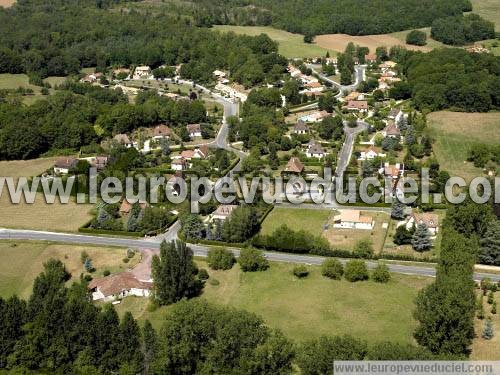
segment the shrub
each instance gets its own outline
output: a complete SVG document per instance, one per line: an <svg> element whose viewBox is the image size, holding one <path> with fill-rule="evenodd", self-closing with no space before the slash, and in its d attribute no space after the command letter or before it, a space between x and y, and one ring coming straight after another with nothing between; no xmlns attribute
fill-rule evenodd
<svg viewBox="0 0 500 375"><path fill-rule="evenodd" d="M387 283L390 279L391 277L388 266L382 263L379 263L375 269L373 271L372 275L372 279L376 282L383 283Z"/></svg>
<svg viewBox="0 0 500 375"><path fill-rule="evenodd" d="M427 44L426 40L427 36L425 32L418 30L412 30L407 34L406 39L406 43L412 45L423 46Z"/></svg>
<svg viewBox="0 0 500 375"><path fill-rule="evenodd" d="M360 260L352 260L347 263L345 269L345 277L348 281L353 282L367 280L369 277L368 270L365 262Z"/></svg>
<svg viewBox="0 0 500 375"><path fill-rule="evenodd" d="M216 279L213 278L209 280L209 284L213 286L217 286L220 285L220 282Z"/></svg>
<svg viewBox="0 0 500 375"><path fill-rule="evenodd" d="M85 264L86 260L89 259L89 256L87 252L86 251L82 251L80 255L80 260L82 264Z"/></svg>
<svg viewBox="0 0 500 375"><path fill-rule="evenodd" d="M327 277L332 279L339 280L341 279L344 272L344 268L340 261L336 259L331 259L331 258L325 260L322 265L322 269L321 271L323 276Z"/></svg>
<svg viewBox="0 0 500 375"><path fill-rule="evenodd" d="M233 253L229 250L222 248L216 248L214 249L210 249L208 253L208 257L207 262L210 268L214 270L228 270L232 268L236 260Z"/></svg>
<svg viewBox="0 0 500 375"><path fill-rule="evenodd" d="M127 258L124 258L122 259L123 263L128 263L130 259L126 257Z"/></svg>
<svg viewBox="0 0 500 375"><path fill-rule="evenodd" d="M127 249L127 257L130 259L134 257L135 253L136 252L132 249Z"/></svg>
<svg viewBox="0 0 500 375"><path fill-rule="evenodd" d="M247 272L264 271L269 267L269 263L265 257L262 251L260 251L254 248L246 248L242 249L238 261L243 272Z"/></svg>
<svg viewBox="0 0 500 375"><path fill-rule="evenodd" d="M200 269L198 272L198 278L203 281L207 280L209 279L209 275L206 269Z"/></svg>
<svg viewBox="0 0 500 375"><path fill-rule="evenodd" d="M354 249L354 253L357 257L362 258L369 258L371 257L373 253L373 249L371 241L366 239L364 239L357 242Z"/></svg>
<svg viewBox="0 0 500 375"><path fill-rule="evenodd" d="M103 276L106 277L110 275L111 274L109 270L104 270L103 272Z"/></svg>
<svg viewBox="0 0 500 375"><path fill-rule="evenodd" d="M302 265L298 265L300 266L295 266L293 269L293 275L297 277L298 278L303 278L308 276L309 272L309 271L306 266Z"/></svg>

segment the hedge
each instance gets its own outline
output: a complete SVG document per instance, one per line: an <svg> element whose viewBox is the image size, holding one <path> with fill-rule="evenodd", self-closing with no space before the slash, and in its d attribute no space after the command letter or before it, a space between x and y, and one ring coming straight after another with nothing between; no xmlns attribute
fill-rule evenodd
<svg viewBox="0 0 500 375"><path fill-rule="evenodd" d="M81 233L94 234L115 235L119 236L136 237L143 237L143 234L140 232L135 232L117 231L107 230L88 228L86 228L82 227L77 230Z"/></svg>

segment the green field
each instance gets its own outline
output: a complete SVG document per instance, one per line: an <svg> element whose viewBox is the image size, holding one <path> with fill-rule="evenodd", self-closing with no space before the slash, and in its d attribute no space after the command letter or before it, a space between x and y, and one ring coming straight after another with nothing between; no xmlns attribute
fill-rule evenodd
<svg viewBox="0 0 500 375"><path fill-rule="evenodd" d="M286 31L275 29L271 27L251 26L237 26L219 25L214 27L214 29L226 32L232 31L237 34L241 34L253 36L259 35L263 33L267 34L270 38L279 43L279 53L288 58L306 58L324 56L328 50L314 44L306 44L303 40L303 35L290 33ZM329 51L332 56L336 54L336 52L332 50Z"/></svg>
<svg viewBox="0 0 500 375"><path fill-rule="evenodd" d="M426 28L417 29L425 32L427 36L427 43L425 47L427 47L431 49L447 47L447 46L442 43L431 38L430 34L431 28L430 27ZM402 31L389 34L406 43L406 38L407 34L412 30L404 30L406 31Z"/></svg>
<svg viewBox="0 0 500 375"><path fill-rule="evenodd" d="M473 8L473 13L479 14L479 15L488 20L495 23L495 30L500 32L500 1L496 0L471 0Z"/></svg>
<svg viewBox="0 0 500 375"><path fill-rule="evenodd" d="M42 242L0 241L0 297L8 297L15 294L27 299L31 293L33 282L37 275L43 271L43 263L52 258L61 260L72 275L72 280L77 280L84 269L79 257L82 251L86 251L89 255L96 270L95 275L100 276L105 269L115 272L121 271L136 264L139 259L137 254L127 265L121 261L126 255L125 249L102 247L53 244Z"/></svg>
<svg viewBox="0 0 500 375"><path fill-rule="evenodd" d="M262 225L261 234L266 235L273 234L271 233L285 223L291 230L304 230L312 234L321 235L323 231L323 225L327 223L332 211L330 210L316 210L302 209L280 208L274 208L272 212L267 216Z"/></svg>
<svg viewBox="0 0 500 375"><path fill-rule="evenodd" d="M33 95L28 95L23 97L23 102L26 104L31 104L41 97L43 97L41 93L41 88L37 86L30 84L28 76L25 74L11 74L5 73L0 75L0 89L16 89L20 87L33 89ZM43 81L50 83L52 87L60 84L65 81L65 77L48 77ZM52 94L54 93L53 88L48 91Z"/></svg>
<svg viewBox="0 0 500 375"><path fill-rule="evenodd" d="M288 337L299 341L325 334L348 334L373 342L384 340L392 340L400 342L412 342L412 334L415 324L412 315L417 291L433 279L428 278L393 275L393 279L386 286L372 282L350 283L346 281L334 281L321 276L319 267L309 266L311 273L306 279L298 280L291 273L293 265L277 263L272 263L270 269L264 272L250 273L242 273L236 265L231 271L209 271L211 278L216 278L221 284L217 286L206 284L202 297L212 302L231 306L253 312L263 317L266 323L272 327L281 329ZM148 300L137 298L126 298L117 308L121 315L128 310L140 319L150 319L155 327L160 327L162 323L162 316L170 311L168 307L158 309L152 313L147 310ZM199 267L206 267L206 263L199 261Z"/></svg>
<svg viewBox="0 0 500 375"><path fill-rule="evenodd" d="M466 161L470 147L475 143L490 144L496 144L500 143L500 112L482 113L468 113L443 111L432 113L427 117L432 136L436 139L433 146L434 152L441 166L441 169L448 171L453 176L459 176L469 180L482 175L482 170L473 166L473 164Z"/></svg>

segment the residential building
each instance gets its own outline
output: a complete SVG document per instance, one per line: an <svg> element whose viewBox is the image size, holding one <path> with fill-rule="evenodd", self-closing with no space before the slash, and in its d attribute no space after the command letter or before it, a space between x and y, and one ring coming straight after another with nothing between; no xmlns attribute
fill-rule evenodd
<svg viewBox="0 0 500 375"><path fill-rule="evenodd" d="M296 134L306 134L309 132L309 128L307 124L304 121L300 120L294 125L293 132Z"/></svg>
<svg viewBox="0 0 500 375"><path fill-rule="evenodd" d="M125 215L129 214L133 206L136 202L137 201L132 201L132 202L126 199L124 199L121 204L119 210L119 212L122 216ZM141 208L141 210L144 210L148 206L147 202L139 202L139 204Z"/></svg>
<svg viewBox="0 0 500 375"><path fill-rule="evenodd" d="M404 115L404 113L398 108L393 108L390 112L388 116L388 119L393 120L397 124Z"/></svg>
<svg viewBox="0 0 500 375"><path fill-rule="evenodd" d="M438 233L439 229L439 219L438 215L431 213L413 213L408 219L405 227L409 230L415 226L420 224L424 224L430 232L433 237Z"/></svg>
<svg viewBox="0 0 500 375"><path fill-rule="evenodd" d="M346 109L350 111L357 111L363 113L369 112L368 111L368 102L363 100L358 100L360 101L349 101L345 106Z"/></svg>
<svg viewBox="0 0 500 375"><path fill-rule="evenodd" d="M395 180L404 175L404 164L397 163L393 166L391 166L387 161L382 168L379 169L379 173L385 176L385 177L389 177Z"/></svg>
<svg viewBox="0 0 500 375"><path fill-rule="evenodd" d="M359 160L372 160L376 158L377 157L384 157L387 155L377 151L372 147L370 147L364 151L361 152Z"/></svg>
<svg viewBox="0 0 500 375"><path fill-rule="evenodd" d="M170 128L168 126L164 125L160 125L153 128L152 134L152 138L153 140L170 139L172 132Z"/></svg>
<svg viewBox="0 0 500 375"><path fill-rule="evenodd" d="M85 160L89 163L91 167L95 167L98 171L105 169L108 163L109 158L106 156L96 156L92 157L81 158L78 160Z"/></svg>
<svg viewBox="0 0 500 375"><path fill-rule="evenodd" d="M288 162L284 170L284 172L289 173L300 174L302 173L304 169L304 165L303 164L298 157L292 157Z"/></svg>
<svg viewBox="0 0 500 375"><path fill-rule="evenodd" d="M67 174L75 168L78 162L78 159L71 157L63 157L65 158L61 158L57 159L54 165L53 169L55 174Z"/></svg>
<svg viewBox="0 0 500 375"><path fill-rule="evenodd" d="M121 144L122 145L128 148L134 147L134 142L131 141L127 134L118 134L114 136L114 140Z"/></svg>
<svg viewBox="0 0 500 375"><path fill-rule="evenodd" d="M100 278L93 279L88 285L88 289L92 294L92 298L94 301L101 300L107 302L118 300L128 296L149 297L153 286L153 283L149 281L142 281L137 279L135 275L127 271L118 274Z"/></svg>
<svg viewBox="0 0 500 375"><path fill-rule="evenodd" d="M384 136L385 137L393 138L397 138L401 136L401 134L400 130L396 124L393 120L389 120L388 123L388 124L382 133Z"/></svg>
<svg viewBox="0 0 500 375"><path fill-rule="evenodd" d="M309 142L309 143L307 147L306 156L310 158L314 157L317 158L321 158L325 157L326 153L323 147L318 143L314 141Z"/></svg>
<svg viewBox="0 0 500 375"><path fill-rule="evenodd" d="M356 91L354 91L345 96L345 99L344 97L345 102L361 100L365 99L364 98L364 94L360 93Z"/></svg>
<svg viewBox="0 0 500 375"><path fill-rule="evenodd" d="M298 120L300 120L307 123L316 123L321 121L325 118L330 116L332 115L325 111L317 111L319 112L315 112L308 115L303 116Z"/></svg>
<svg viewBox="0 0 500 375"><path fill-rule="evenodd" d="M185 126L188 132L191 139L195 138L200 137L202 136L201 131L201 125L199 124L190 124Z"/></svg>
<svg viewBox="0 0 500 375"><path fill-rule="evenodd" d="M374 54L369 54L365 55L365 61L368 63L375 63L377 60L377 56Z"/></svg>
<svg viewBox="0 0 500 375"><path fill-rule="evenodd" d="M188 165L186 159L182 158L184 157L179 157L181 158L174 159L171 164L171 166L172 170L177 171L183 171L187 169L188 169Z"/></svg>
<svg viewBox="0 0 500 375"><path fill-rule="evenodd" d="M360 210L341 210L339 215L334 216L334 228L349 229L356 229L369 230L373 229L375 223L372 217L367 215L362 214Z"/></svg>
<svg viewBox="0 0 500 375"><path fill-rule="evenodd" d="M145 79L149 79L151 76L151 72L152 74L151 68L148 66L139 66L134 69L133 79L136 80Z"/></svg>
<svg viewBox="0 0 500 375"><path fill-rule="evenodd" d="M185 150L181 152L181 158L185 159L185 160L189 161L192 159L204 159L208 156L209 150L209 149L207 145L203 145L201 146L196 148L192 150Z"/></svg>
<svg viewBox="0 0 500 375"><path fill-rule="evenodd" d="M225 204L224 205L220 205L211 215L211 220L219 220L223 221L230 217L232 213L238 206L239 205L235 205Z"/></svg>

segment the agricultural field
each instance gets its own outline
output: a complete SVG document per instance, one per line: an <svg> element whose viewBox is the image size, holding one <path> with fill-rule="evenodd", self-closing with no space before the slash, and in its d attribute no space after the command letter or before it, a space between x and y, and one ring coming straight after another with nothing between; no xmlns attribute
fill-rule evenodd
<svg viewBox="0 0 500 375"><path fill-rule="evenodd" d="M78 280L81 273L85 271L80 259L81 252L85 251L92 260L92 264L96 270L94 275L101 276L103 271L120 272L132 267L139 261L140 255L136 254L126 265L122 260L126 255L125 249L109 247L79 246L75 245L55 244L44 242L0 241L0 297L7 297L16 294L23 298L28 298L31 293L33 282L37 275L43 271L43 264L51 258L58 259L64 263L67 270L72 276L72 280Z"/></svg>
<svg viewBox="0 0 500 375"><path fill-rule="evenodd" d="M32 104L43 96L41 93L41 87L36 86L29 83L29 79L27 75L23 74L14 74L4 73L0 75L0 89L16 89L21 87L33 90L33 94L29 95L23 96L23 103L28 104ZM48 83L53 87L62 83L67 78L63 77L47 77L44 81ZM54 89L52 87L49 91L50 95L54 93Z"/></svg>
<svg viewBox="0 0 500 375"><path fill-rule="evenodd" d="M299 341L326 334L335 335L349 334L372 343L383 339L407 343L413 342L412 333L416 324L412 317L415 298L419 289L431 282L431 278L394 275L392 280L386 285L375 283L371 281L355 283L344 281L335 281L322 277L319 267L309 266L310 274L307 278L299 280L292 275L293 264L272 263L270 269L264 272L242 273L236 264L231 271L209 271L210 278L218 281L220 285L213 285L208 281L201 297L211 302L227 305L253 312L263 317L266 323L272 327L281 329L289 338ZM156 328L160 328L163 314L168 314L169 307L160 308L152 312L148 309L149 300L129 297L116 307L120 315L129 310L140 320L149 319ZM205 261L198 261L199 267L206 268Z"/></svg>
<svg viewBox="0 0 500 375"><path fill-rule="evenodd" d="M15 0L0 0L0 6L2 7L6 7L6 8L11 6L17 1Z"/></svg>
<svg viewBox="0 0 500 375"><path fill-rule="evenodd" d="M324 56L328 50L332 55L335 54L335 49L322 46L318 44L306 44L303 40L303 35L290 33L286 31L276 29L271 27L251 26L237 26L219 25L214 27L214 29L226 32L230 31L239 34L254 36L259 35L263 33L268 35L270 38L279 43L279 53L288 58L297 58L295 57L306 58Z"/></svg>
<svg viewBox="0 0 500 375"><path fill-rule="evenodd" d="M90 220L92 217L89 212L93 206L88 204L76 204L71 198L68 204L61 204L57 202L53 204L46 204L42 194L38 193L34 203L32 204L26 204L23 199L19 204L13 204L9 199L7 188L5 187L0 197L0 210L2 214L0 217L0 227L54 231L76 232L78 228ZM0 162L0 176L7 177L32 177L40 174L53 165L55 158L41 158L27 161L4 161Z"/></svg>
<svg viewBox="0 0 500 375"><path fill-rule="evenodd" d="M261 234L265 235L269 235L282 225L285 224L292 230L304 230L314 235L321 235L323 231L323 226L327 223L329 218L332 214L332 210L318 210L302 209L284 208L276 207L266 218L262 224Z"/></svg>
<svg viewBox="0 0 500 375"><path fill-rule="evenodd" d="M443 111L431 113L427 117L428 127L430 128L431 134L435 139L433 149L442 169L447 171L453 176L459 176L465 178L468 182L475 177L483 175L483 171L472 164L466 161L470 147L475 143L490 144L498 144L500 141L500 112L480 113L469 113Z"/></svg>

